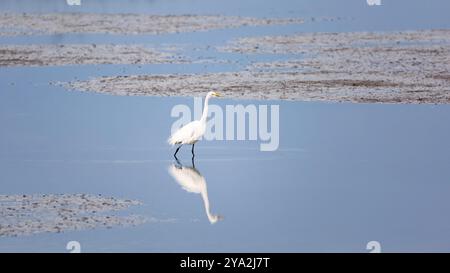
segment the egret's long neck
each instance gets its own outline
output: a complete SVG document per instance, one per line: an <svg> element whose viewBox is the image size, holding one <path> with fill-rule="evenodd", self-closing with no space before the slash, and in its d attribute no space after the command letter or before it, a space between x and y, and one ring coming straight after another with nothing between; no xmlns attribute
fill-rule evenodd
<svg viewBox="0 0 450 273"><path fill-rule="evenodd" d="M208 113L208 108L210 96L208 94L205 99L203 112L200 120L202 122L206 122Z"/></svg>

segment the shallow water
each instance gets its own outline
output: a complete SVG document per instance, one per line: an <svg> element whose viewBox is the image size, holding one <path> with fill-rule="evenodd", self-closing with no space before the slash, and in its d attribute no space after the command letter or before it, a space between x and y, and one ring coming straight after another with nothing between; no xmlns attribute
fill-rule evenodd
<svg viewBox="0 0 450 273"><path fill-rule="evenodd" d="M67 241L80 241L83 252L150 251L245 251L263 252L344 251L367 252L366 243L375 240L381 243L383 251L448 251L450 247L450 220L446 215L450 208L450 171L448 167L450 160L450 105L406 105L350 104L275 101L234 101L226 98L212 101L223 108L228 104L280 104L280 147L275 152L260 152L258 141L203 141L196 145L195 168L206 183L211 212L225 217L213 225L208 221L201 194L186 192L167 171L175 162L172 156L174 150L166 144L172 122L170 111L175 104L194 105L191 98L124 97L67 91L60 87L49 85L49 81L65 81L104 75L187 72L195 73L234 70L236 65L208 64L186 65L151 65L138 67L116 65L88 66L0 68L0 194L69 193L99 194L140 201L144 204L126 211L155 219L147 223L134 227L89 230L16 237L0 237L0 251L47 251L66 252ZM348 22L345 30L360 28L365 30L410 29L450 26L450 21L441 16L444 9L426 9L412 22L419 11L402 13L398 3L392 11L390 1L378 11L370 11L359 5L354 10L335 5L325 10L324 1L304 9L311 1L298 4L288 0L284 6L266 2L255 11L253 1L247 2L238 10L235 2L214 7L204 1L192 1L193 5L180 1L166 5L160 1L148 2L138 1L141 6L110 4L105 9L95 2L78 8L83 11L133 12L147 6L150 13L184 13L188 12L262 16L354 16L368 24L362 25ZM195 34L167 35L167 42L189 43L213 36L212 41L248 34L249 30L238 29ZM69 7L30 4L36 1L23 1L23 5L2 1L1 10L51 11L69 11ZM58 37L17 37L12 40L28 43L60 41ZM403 14L403 21L387 16L390 20L367 19L367 13ZM184 146L178 156L185 169L192 165L189 148ZM309 30L333 30L332 23L308 23ZM277 28L255 28L253 34L270 33ZM76 35L67 35L62 42L80 42ZM128 37L108 37L104 42L123 41ZM131 39L146 41L159 38L138 36ZM407 1L414 6L426 5L424 1ZM448 5L444 0L435 4ZM230 33L222 39L220 33ZM2 37L1 43L10 43ZM363 8L366 13L355 12Z"/></svg>
<svg viewBox="0 0 450 273"><path fill-rule="evenodd" d="M212 225L208 222L200 195L184 191L168 173L168 167L175 162L171 156L173 152L165 143L171 124L170 109L177 103L194 104L190 98L121 97L64 91L30 79L32 84L24 82L13 87L3 85L0 102L2 131L0 143L2 194L63 193L90 193L139 200L145 204L134 213L162 219L174 218L175 222L150 223L130 228L116 228L12 238L1 238L0 251L63 251L67 240L80 240L85 251L365 251L365 244L372 240L380 241L385 251L447 251L450 221L444 216L450 207L449 194L450 125L446 122L450 116L450 106L410 105L382 105L244 101L244 104L280 104L280 148L274 152L260 152L258 141L224 141L202 142L197 145L195 166L206 180L212 212L224 215L224 220ZM189 166L191 162L189 148L179 152L182 163ZM1 79L11 78L22 70L7 74L3 69ZM223 106L234 101L223 99L213 103Z"/></svg>

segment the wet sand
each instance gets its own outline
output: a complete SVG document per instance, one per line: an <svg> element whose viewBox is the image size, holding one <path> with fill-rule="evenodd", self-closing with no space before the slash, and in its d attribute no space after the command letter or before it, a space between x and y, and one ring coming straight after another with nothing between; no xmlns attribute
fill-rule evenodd
<svg viewBox="0 0 450 273"><path fill-rule="evenodd" d="M70 44L50 45L16 45L0 46L0 66L34 66L63 65L105 64L151 64L174 63L183 63L188 61L185 58L174 53L164 52L152 48L148 46L138 45L87 44Z"/></svg>
<svg viewBox="0 0 450 273"><path fill-rule="evenodd" d="M274 25L299 24L303 23L303 19L297 18L259 18L232 16L212 15L158 15L136 14L108 14L86 13L34 14L23 13L19 14L15 13L5 13L0 15L0 36L31 35L44 35L73 33L120 34L161 34L186 32L205 31L215 29L235 28L245 26L259 26Z"/></svg>
<svg viewBox="0 0 450 273"><path fill-rule="evenodd" d="M200 96L212 89L221 91L228 97L239 99L274 99L366 103L450 103L450 30L429 30L425 31L371 33L327 33L245 38L239 39L217 49L221 51L243 54L293 54L289 60L268 62L253 62L242 71L221 73L144 75L103 77L88 80L60 83L69 89L123 95L178 96Z"/></svg>
<svg viewBox="0 0 450 273"><path fill-rule="evenodd" d="M450 41L450 30L443 29L441 30L396 31L390 32L352 32L330 33L306 33L294 35L277 36L245 37L231 41L226 45L218 47L218 51L243 53L248 54L260 54L264 53L277 54L304 54L306 53L340 48L355 47L369 47L390 46L398 46L402 44L418 45L419 44L448 44Z"/></svg>
<svg viewBox="0 0 450 273"><path fill-rule="evenodd" d="M115 226L133 226L141 224L147 221L145 217L136 215L120 216L113 213L113 212L127 209L132 206L140 205L139 201L118 199L111 197L106 197L94 195L82 194L47 194L43 195L0 195L0 236L15 236L28 235L46 232L55 232L57 233L66 231L99 228L99 227L108 228Z"/></svg>

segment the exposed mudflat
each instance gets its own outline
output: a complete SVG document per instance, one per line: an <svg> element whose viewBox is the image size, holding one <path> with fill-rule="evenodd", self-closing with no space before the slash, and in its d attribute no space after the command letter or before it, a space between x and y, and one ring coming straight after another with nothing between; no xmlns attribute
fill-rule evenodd
<svg viewBox="0 0 450 273"><path fill-rule="evenodd" d="M293 54L289 60L269 62L255 62L249 65L245 71L199 74L140 75L132 76L102 77L89 80L63 83L67 88L84 91L92 91L117 95L188 96L201 96L213 88L232 98L277 99L316 101L387 103L450 103L450 30L431 30L425 31L370 33L328 33L265 37L242 38L218 49L222 51L255 54L269 53L276 54Z"/></svg>
<svg viewBox="0 0 450 273"><path fill-rule="evenodd" d="M256 26L290 24L298 24L303 23L303 19L296 18L292 19L288 18L257 18L233 16L211 15L158 15L136 14L108 14L86 13L33 14L23 13L5 13L0 15L0 36L29 35L78 33L131 34L158 34L203 31L217 29L233 28L245 26Z"/></svg>
<svg viewBox="0 0 450 273"><path fill-rule="evenodd" d="M409 103L450 103L450 89L443 83L437 86L419 82L413 84L392 82L376 76L364 80L346 79L332 77L324 78L320 75L294 72L241 72L233 73L192 74L186 75L140 75L134 76L104 77L86 81L73 82L66 84L68 88L84 91L93 91L117 95L181 96L201 96L211 90L220 90L226 97L233 98L258 99L276 99L314 101L360 102ZM438 78L429 81L448 82L448 79L442 80Z"/></svg>
<svg viewBox="0 0 450 273"><path fill-rule="evenodd" d="M450 43L450 30L445 29L441 30L400 31L392 32L354 32L324 33L320 32L314 33L305 33L293 35L244 37L230 42L226 45L218 47L219 51L230 52L235 52L249 54L260 54L264 53L277 54L302 54L319 51L337 49L351 47L367 47L376 48L382 46L391 46L428 44L446 44Z"/></svg>
<svg viewBox="0 0 450 273"><path fill-rule="evenodd" d="M36 66L59 65L101 64L151 64L174 63L187 62L183 57L167 52L163 52L149 47L138 45L86 44L66 44L56 45L49 44L45 45L4 45L0 46L0 66Z"/></svg>
<svg viewBox="0 0 450 273"><path fill-rule="evenodd" d="M113 213L115 211L124 210L132 206L140 205L139 202L132 200L123 200L110 197L106 197L84 194L47 194L43 195L0 195L0 236L14 236L27 235L46 232L61 232L73 230L91 229L100 227L109 228L116 226L132 226L144 223L147 219L141 216L134 215L124 216L120 216Z"/></svg>

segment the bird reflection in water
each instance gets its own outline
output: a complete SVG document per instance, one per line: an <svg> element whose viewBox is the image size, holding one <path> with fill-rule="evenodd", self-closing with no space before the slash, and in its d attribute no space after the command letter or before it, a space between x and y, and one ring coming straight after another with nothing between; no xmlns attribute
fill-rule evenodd
<svg viewBox="0 0 450 273"><path fill-rule="evenodd" d="M210 206L207 189L207 184L204 177L201 174L195 167L194 157L192 157L192 167L183 166L176 157L176 164L170 165L168 170L170 174L182 188L188 192L200 194L203 200L205 211L209 221L213 224L220 220L224 218L220 215L212 214L210 210Z"/></svg>

